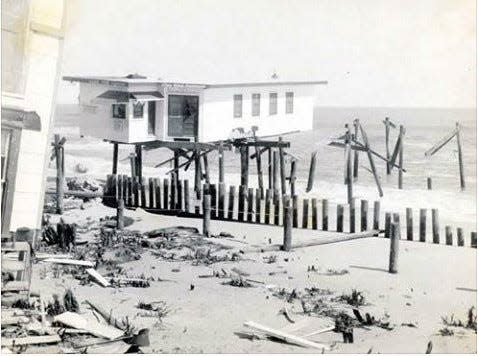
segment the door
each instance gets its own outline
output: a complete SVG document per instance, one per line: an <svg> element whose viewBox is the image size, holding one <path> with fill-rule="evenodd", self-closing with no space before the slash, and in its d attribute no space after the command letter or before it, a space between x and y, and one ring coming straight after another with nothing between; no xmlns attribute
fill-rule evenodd
<svg viewBox="0 0 478 356"><path fill-rule="evenodd" d="M153 135L155 135L156 117L156 102L154 101L149 101L148 104L148 134Z"/></svg>
<svg viewBox="0 0 478 356"><path fill-rule="evenodd" d="M175 137L197 137L198 125L199 97L190 95L168 95L168 136Z"/></svg>

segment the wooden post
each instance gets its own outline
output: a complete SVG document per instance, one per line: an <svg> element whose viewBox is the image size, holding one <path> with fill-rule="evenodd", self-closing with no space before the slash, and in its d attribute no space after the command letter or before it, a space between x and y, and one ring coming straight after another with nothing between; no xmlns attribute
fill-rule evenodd
<svg viewBox="0 0 478 356"><path fill-rule="evenodd" d="M168 210L169 210L169 182L167 178L164 178L163 183L163 209Z"/></svg>
<svg viewBox="0 0 478 356"><path fill-rule="evenodd" d="M316 198L312 198L311 200L312 220L312 229L317 230L318 228L318 217L317 200Z"/></svg>
<svg viewBox="0 0 478 356"><path fill-rule="evenodd" d="M248 222L252 222L253 220L253 214L254 194L254 188L248 188L247 203L247 220Z"/></svg>
<svg viewBox="0 0 478 356"><path fill-rule="evenodd" d="M354 150L354 160L353 173L353 177L354 181L357 181L358 179L359 154L358 150ZM353 123L354 127L354 139L358 141L358 135L359 119L355 119Z"/></svg>
<svg viewBox="0 0 478 356"><path fill-rule="evenodd" d="M154 197L155 193L154 184L153 178L149 178L148 180L148 184L149 202L149 206L150 208L154 208L155 206L154 200L155 201Z"/></svg>
<svg viewBox="0 0 478 356"><path fill-rule="evenodd" d="M200 154L198 149L196 149L194 153L195 171L194 190L195 188L197 200L201 198L201 178L202 180L201 165Z"/></svg>
<svg viewBox="0 0 478 356"><path fill-rule="evenodd" d="M248 187L248 183L249 165L249 150L247 146L241 146L240 148L241 162L241 186Z"/></svg>
<svg viewBox="0 0 478 356"><path fill-rule="evenodd" d="M428 190L432 190L432 179L433 178L429 177L427 179L427 188Z"/></svg>
<svg viewBox="0 0 478 356"><path fill-rule="evenodd" d="M227 215L226 212L225 207L225 203L226 187L224 183L219 183L218 188L218 210L217 217L223 219L225 219Z"/></svg>
<svg viewBox="0 0 478 356"><path fill-rule="evenodd" d="M308 182L306 190L306 192L310 192L313 188L315 177L316 166L317 156L317 151L313 151L315 152L311 153L311 158L309 171Z"/></svg>
<svg viewBox="0 0 478 356"><path fill-rule="evenodd" d="M389 145L390 133L390 122L388 117L386 117L385 120L385 135L386 153L386 157L387 161L386 168L387 175L390 175L391 173L391 165L389 161L390 161L390 149Z"/></svg>
<svg viewBox="0 0 478 356"><path fill-rule="evenodd" d="M261 153L259 147L256 146L255 148L256 160L256 164L258 180L259 193L261 194L259 196L262 200L264 192L263 175L262 168Z"/></svg>
<svg viewBox="0 0 478 356"><path fill-rule="evenodd" d="M309 212L309 201L308 199L304 199L303 202L303 209L302 214L303 212L302 219L302 228L306 229L308 228L308 224L309 218L308 220Z"/></svg>
<svg viewBox="0 0 478 356"><path fill-rule="evenodd" d="M140 205L140 187L139 176L135 176L134 175L132 185L133 183L134 201L134 205L135 207L139 207Z"/></svg>
<svg viewBox="0 0 478 356"><path fill-rule="evenodd" d="M203 154L202 156L203 160L204 170L204 176L206 183L210 183L210 179L209 168L207 154Z"/></svg>
<svg viewBox="0 0 478 356"><path fill-rule="evenodd" d="M224 169L224 151L222 143L220 143L218 149L218 159L219 179L219 184L224 184L224 178L225 174Z"/></svg>
<svg viewBox="0 0 478 356"><path fill-rule="evenodd" d="M245 193L247 188L243 185L241 185L239 186L238 205L238 221L244 221L244 217L245 199Z"/></svg>
<svg viewBox="0 0 478 356"><path fill-rule="evenodd" d="M282 195L285 195L287 193L286 186L285 166L284 152L282 147L280 145L279 150L280 169L281 185L281 191ZM282 137L279 137L279 143L283 142L282 141Z"/></svg>
<svg viewBox="0 0 478 356"><path fill-rule="evenodd" d="M465 190L465 183L464 168L463 161L462 148L460 134L460 126L458 122L456 124L456 134L458 150L459 169L460 177L460 182L461 190Z"/></svg>
<svg viewBox="0 0 478 356"><path fill-rule="evenodd" d="M446 245L453 245L453 236L451 228L452 227L448 225L446 226L445 227L445 233L446 241Z"/></svg>
<svg viewBox="0 0 478 356"><path fill-rule="evenodd" d="M123 195L123 176L120 174L115 176L117 176L117 186L118 192L117 197L118 199L122 199Z"/></svg>
<svg viewBox="0 0 478 356"><path fill-rule="evenodd" d="M290 197L286 195L283 200L284 201L284 205L283 222L284 227L283 244L282 249L285 251L289 251L291 250L292 240L292 211L290 201Z"/></svg>
<svg viewBox="0 0 478 356"><path fill-rule="evenodd" d="M398 163L399 167L398 176L398 189L403 189L403 147L404 147L403 143L405 134L405 130L403 126L404 125L400 125L399 132L400 138L399 159Z"/></svg>
<svg viewBox="0 0 478 356"><path fill-rule="evenodd" d="M366 133L362 126L360 126L361 133L364 144L372 173L373 174L376 185L379 192L379 196L381 197L383 196L383 192L379 178L375 167L375 163L374 163L368 140Z"/></svg>
<svg viewBox="0 0 478 356"><path fill-rule="evenodd" d="M272 223L271 206L272 191L271 189L267 189L266 191L265 204L265 212L264 223L266 224L270 224Z"/></svg>
<svg viewBox="0 0 478 356"><path fill-rule="evenodd" d="M139 144L137 145L136 146L136 166L137 174L139 178L139 182L142 182L142 146L143 145Z"/></svg>
<svg viewBox="0 0 478 356"><path fill-rule="evenodd" d="M413 213L412 208L406 208L406 226L407 236L407 240L412 241L413 241Z"/></svg>
<svg viewBox="0 0 478 356"><path fill-rule="evenodd" d="M155 208L157 209L161 209L161 180L158 178L154 178L154 182L155 196L156 197L155 202Z"/></svg>
<svg viewBox="0 0 478 356"><path fill-rule="evenodd" d="M228 209L228 218L229 220L233 220L234 216L234 208L235 190L235 186L230 186L229 189Z"/></svg>
<svg viewBox="0 0 478 356"><path fill-rule="evenodd" d="M464 246L464 238L463 229L459 227L457 229L457 245L460 246Z"/></svg>
<svg viewBox="0 0 478 356"><path fill-rule="evenodd" d="M361 200L361 231L366 231L368 227L368 201L366 200Z"/></svg>
<svg viewBox="0 0 478 356"><path fill-rule="evenodd" d="M257 223L261 223L261 191L258 187L258 189L256 189L255 202L255 222Z"/></svg>
<svg viewBox="0 0 478 356"><path fill-rule="evenodd" d="M191 212L190 211L190 202L189 185L189 181L190 180L186 179L184 181L184 211L187 213Z"/></svg>
<svg viewBox="0 0 478 356"><path fill-rule="evenodd" d="M477 248L477 233L475 232L471 232L471 247L473 248Z"/></svg>
<svg viewBox="0 0 478 356"><path fill-rule="evenodd" d="M373 222L373 229L375 230L379 230L380 220L380 201L375 201L374 203Z"/></svg>
<svg viewBox="0 0 478 356"><path fill-rule="evenodd" d="M344 209L343 205L339 204L337 206L337 222L336 220L337 228L337 232L343 232L343 223L344 213Z"/></svg>
<svg viewBox="0 0 478 356"><path fill-rule="evenodd" d="M426 242L426 227L427 213L427 209L420 209L420 224L419 228L420 232L419 241L422 242Z"/></svg>
<svg viewBox="0 0 478 356"><path fill-rule="evenodd" d="M385 214L385 230L384 237L386 238L390 238L391 236L391 228L392 230L391 223L391 213L387 212Z"/></svg>
<svg viewBox="0 0 478 356"><path fill-rule="evenodd" d="M183 195L182 180L178 180L177 183L177 190L176 209L180 211L183 211Z"/></svg>
<svg viewBox="0 0 478 356"><path fill-rule="evenodd" d="M274 224L278 226L279 224L280 226L280 211L279 213L280 205L280 201L279 194L274 194L273 202L274 206Z"/></svg>
<svg viewBox="0 0 478 356"><path fill-rule="evenodd" d="M135 154L130 154L129 158L130 160L131 174L131 178L135 177L136 175L136 159Z"/></svg>
<svg viewBox="0 0 478 356"><path fill-rule="evenodd" d="M210 235L210 229L211 209L211 198L210 194L204 194L203 197L203 235L207 237L211 236Z"/></svg>
<svg viewBox="0 0 478 356"><path fill-rule="evenodd" d="M145 177L141 177L140 183L141 201L141 207L146 207L146 181Z"/></svg>
<svg viewBox="0 0 478 356"><path fill-rule="evenodd" d="M328 201L327 199L323 199L322 202L322 229L323 231L327 231L328 229Z"/></svg>
<svg viewBox="0 0 478 356"><path fill-rule="evenodd" d="M298 196L294 195L293 197L292 195L292 226L295 228L299 227L298 226Z"/></svg>
<svg viewBox="0 0 478 356"><path fill-rule="evenodd" d="M176 178L175 176L177 172L173 172L171 173L170 182L170 208L171 210L176 209L176 194L177 190L176 183Z"/></svg>
<svg viewBox="0 0 478 356"><path fill-rule="evenodd" d="M400 224L396 222L393 222L391 226L392 226L391 231L390 247L389 268L389 273L393 273L394 274L398 272L398 256L399 250L400 228Z"/></svg>
<svg viewBox="0 0 478 356"><path fill-rule="evenodd" d="M134 190L133 185L134 187L133 178L131 177L127 177L128 195L128 200L127 202L129 207L134 205Z"/></svg>
<svg viewBox="0 0 478 356"><path fill-rule="evenodd" d="M113 143L113 159L112 174L117 174L118 160L118 145L117 143Z"/></svg>
<svg viewBox="0 0 478 356"><path fill-rule="evenodd" d="M290 192L291 196L293 196L295 195L295 191L296 173L296 165L297 163L295 159L292 159L290 167L291 168L290 175Z"/></svg>
<svg viewBox="0 0 478 356"><path fill-rule="evenodd" d="M214 219L217 217L217 191L216 184L209 184L210 193L211 197L211 218Z"/></svg>
<svg viewBox="0 0 478 356"><path fill-rule="evenodd" d="M63 214L64 185L64 153L63 148L60 144L60 137L57 133L54 136L54 148L56 159L56 166L57 170L56 185L57 194L56 199L56 214Z"/></svg>
<svg viewBox="0 0 478 356"><path fill-rule="evenodd" d="M118 199L117 202L117 229L122 230L124 229L124 211L125 207L124 200L122 199Z"/></svg>
<svg viewBox="0 0 478 356"><path fill-rule="evenodd" d="M347 185L347 191L348 203L350 203L353 197L353 169L352 160L351 141L351 137L350 130L347 123L345 126L346 130L345 139L345 148L346 172L346 176L345 181Z"/></svg>
<svg viewBox="0 0 478 356"><path fill-rule="evenodd" d="M273 191L279 190L278 189L278 176L279 160L278 153L279 152L275 151L273 153L273 163L272 167L273 171L272 181L273 185L272 187Z"/></svg>
<svg viewBox="0 0 478 356"><path fill-rule="evenodd" d="M356 199L354 198L353 197L351 201L349 204L349 230L352 234L353 233L356 231L355 225L356 227L356 215L355 213L356 209L355 204L356 206Z"/></svg>
<svg viewBox="0 0 478 356"><path fill-rule="evenodd" d="M272 175L273 169L272 164L273 166L272 157L272 152L271 148L269 148L267 149L268 155L268 187L269 189L273 189L273 179Z"/></svg>
<svg viewBox="0 0 478 356"><path fill-rule="evenodd" d="M432 229L433 239L433 243L438 244L440 243L439 228L439 218L438 209L432 209Z"/></svg>

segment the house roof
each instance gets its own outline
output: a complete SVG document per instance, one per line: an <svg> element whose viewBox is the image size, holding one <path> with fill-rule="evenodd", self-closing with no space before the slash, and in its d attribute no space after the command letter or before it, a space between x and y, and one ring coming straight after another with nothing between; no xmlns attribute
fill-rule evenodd
<svg viewBox="0 0 478 356"><path fill-rule="evenodd" d="M12 126L14 127L21 128L34 131L41 131L41 120L38 114L34 111L25 111L21 109L12 107L1 107L1 121L2 125Z"/></svg>
<svg viewBox="0 0 478 356"><path fill-rule="evenodd" d="M156 91L138 92L128 92L124 91L108 90L98 96L97 98L106 99L116 100L118 102L126 102L131 99L141 101L150 101L159 100L163 98L163 96L160 92Z"/></svg>
<svg viewBox="0 0 478 356"><path fill-rule="evenodd" d="M155 79L149 78L136 74L131 74L123 77L115 76L67 76L63 77L64 80L73 82L115 85L127 87L131 84L160 84L173 85L196 86L207 88L223 88L230 87L253 86L278 85L324 85L329 83L324 80L287 81L272 80L268 81L225 83L191 83L183 82L165 81L161 79Z"/></svg>

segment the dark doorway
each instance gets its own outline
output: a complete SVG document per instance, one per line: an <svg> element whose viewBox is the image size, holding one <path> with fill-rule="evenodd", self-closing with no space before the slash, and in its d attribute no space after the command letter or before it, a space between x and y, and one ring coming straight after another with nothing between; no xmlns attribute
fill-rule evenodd
<svg viewBox="0 0 478 356"><path fill-rule="evenodd" d="M156 116L155 118L156 110L156 102L154 101L149 101L148 104L148 134L153 135L155 134L155 130Z"/></svg>
<svg viewBox="0 0 478 356"><path fill-rule="evenodd" d="M168 95L168 135L172 137L196 137L198 129L198 120L199 100L199 96L181 95Z"/></svg>

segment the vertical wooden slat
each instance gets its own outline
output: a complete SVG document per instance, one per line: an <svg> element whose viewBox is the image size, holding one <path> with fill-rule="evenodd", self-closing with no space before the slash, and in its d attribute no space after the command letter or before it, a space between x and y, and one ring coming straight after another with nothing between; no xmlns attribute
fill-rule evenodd
<svg viewBox="0 0 478 356"><path fill-rule="evenodd" d="M273 189L273 179L272 174L273 170L272 153L271 147L267 149L268 155L268 189Z"/></svg>
<svg viewBox="0 0 478 356"><path fill-rule="evenodd" d="M176 177L176 172L172 172L170 178L170 198L169 209L172 210L176 209L176 201L177 197L176 192L177 194Z"/></svg>
<svg viewBox="0 0 478 356"><path fill-rule="evenodd" d="M432 209L432 226L433 242L434 244L438 244L440 243L439 224L439 216L438 209Z"/></svg>
<svg viewBox="0 0 478 356"><path fill-rule="evenodd" d="M256 189L255 204L255 222L257 223L261 223L261 205L262 207L261 200L261 191L260 189Z"/></svg>
<svg viewBox="0 0 478 356"><path fill-rule="evenodd" d="M366 231L368 227L368 201L366 200L361 200L361 231Z"/></svg>
<svg viewBox="0 0 478 356"><path fill-rule="evenodd" d="M413 241L413 213L412 208L406 208L406 226L407 236L407 240L412 241Z"/></svg>
<svg viewBox="0 0 478 356"><path fill-rule="evenodd" d="M176 187L177 194L176 205L176 209L180 210L178 211L183 211L183 193L182 182L181 180L177 180Z"/></svg>
<svg viewBox="0 0 478 356"><path fill-rule="evenodd" d="M228 208L228 216L227 216L229 220L233 220L234 216L234 209L235 203L234 205L235 195L235 186L230 186L229 189Z"/></svg>
<svg viewBox="0 0 478 356"><path fill-rule="evenodd" d="M354 198L353 197L349 205L349 230L352 234L353 233L356 231L356 199Z"/></svg>
<svg viewBox="0 0 478 356"><path fill-rule="evenodd" d="M390 238L391 236L391 213L387 212L385 214L385 230L384 237L386 238Z"/></svg>
<svg viewBox="0 0 478 356"><path fill-rule="evenodd" d="M400 230L400 226L399 222L393 222L391 228L390 248L389 267L389 273L394 273L394 274L398 272L398 254L399 248Z"/></svg>
<svg viewBox="0 0 478 356"><path fill-rule="evenodd" d="M265 214L264 223L269 224L271 224L272 223L271 206L272 190L271 189L267 189L266 191L265 204Z"/></svg>
<svg viewBox="0 0 478 356"><path fill-rule="evenodd" d="M293 218L292 226L295 228L299 227L298 226L298 197L297 195L293 195L292 198L292 220Z"/></svg>
<svg viewBox="0 0 478 356"><path fill-rule="evenodd" d="M168 210L169 210L169 180L166 178L164 178L163 183L163 209Z"/></svg>
<svg viewBox="0 0 478 356"><path fill-rule="evenodd" d="M446 245L453 245L453 236L451 226L447 225L446 227L445 225L445 233Z"/></svg>
<svg viewBox="0 0 478 356"><path fill-rule="evenodd" d="M283 195L287 193L286 186L285 164L285 162L284 151L282 147L279 147L279 153L280 169L281 189L281 194ZM282 137L279 137L279 143L283 142L282 141Z"/></svg>
<svg viewBox="0 0 478 356"><path fill-rule="evenodd" d="M155 198L155 208L157 209L161 209L162 204L161 195L161 180L158 178L154 178L154 182Z"/></svg>
<svg viewBox="0 0 478 356"><path fill-rule="evenodd" d="M459 227L457 229L457 245L461 247L464 246L464 238L463 229Z"/></svg>
<svg viewBox="0 0 478 356"><path fill-rule="evenodd" d="M292 242L292 235L291 237L292 231L292 214L290 201L290 197L286 195L283 200L284 204L283 223L284 228L283 243L282 249L285 251L289 251L291 250Z"/></svg>
<svg viewBox="0 0 478 356"><path fill-rule="evenodd" d="M343 205L339 204L337 206L337 212L336 210L337 215L336 224L337 232L343 232L344 211L344 209Z"/></svg>
<svg viewBox="0 0 478 356"><path fill-rule="evenodd" d="M277 151L273 151L273 165L272 163L273 172L272 181L273 185L272 187L273 191L277 191L278 189L278 176L279 160L278 153Z"/></svg>
<svg viewBox="0 0 478 356"><path fill-rule="evenodd" d="M460 126L458 122L456 124L456 135L458 150L459 171L460 175L460 184L461 190L465 190L465 178L463 160L462 147L461 143L460 130Z"/></svg>
<svg viewBox="0 0 478 356"><path fill-rule="evenodd" d="M375 230L379 230L380 226L380 201L374 201L373 221L373 229Z"/></svg>
<svg viewBox="0 0 478 356"><path fill-rule="evenodd" d="M123 199L125 203L126 206L128 203L129 192L128 187L128 177L125 175L124 174L122 179L123 183Z"/></svg>
<svg viewBox="0 0 478 356"><path fill-rule="evenodd" d="M432 190L432 179L433 178L429 177L427 179L427 188L428 190Z"/></svg>
<svg viewBox="0 0 478 356"><path fill-rule="evenodd" d="M295 159L294 158L291 162L290 167L290 192L291 196L295 196L295 187L296 179L297 163Z"/></svg>
<svg viewBox="0 0 478 356"><path fill-rule="evenodd" d="M118 145L117 143L113 143L113 161L112 174L117 174L118 158Z"/></svg>
<svg viewBox="0 0 478 356"><path fill-rule="evenodd" d="M399 168L398 169L398 189L403 189L403 155L404 147L403 143L405 138L405 130L402 124L399 128L400 142L399 151L398 164Z"/></svg>
<svg viewBox="0 0 478 356"><path fill-rule="evenodd" d="M210 229L211 209L211 196L208 194L204 194L203 197L203 235L207 237L211 236L210 235Z"/></svg>
<svg viewBox="0 0 478 356"><path fill-rule="evenodd" d="M133 179L132 177L128 177L127 180L128 189L127 187L128 192L128 196L127 199L128 199L127 203L130 207L134 206L134 201L135 203L134 196Z"/></svg>
<svg viewBox="0 0 478 356"><path fill-rule="evenodd" d="M246 188L244 185L240 185L239 187L238 204L238 221L244 221L245 196Z"/></svg>
<svg viewBox="0 0 478 356"><path fill-rule="evenodd" d="M241 186L248 187L249 166L249 148L246 146L241 146L240 148L241 168Z"/></svg>
<svg viewBox="0 0 478 356"><path fill-rule="evenodd" d="M211 205L211 217L212 219L216 219L217 217L217 191L216 184L210 184Z"/></svg>
<svg viewBox="0 0 478 356"><path fill-rule="evenodd" d="M221 219L225 219L227 216L225 208L225 202L226 188L225 183L219 183L218 188L218 212L217 216Z"/></svg>
<svg viewBox="0 0 478 356"><path fill-rule="evenodd" d="M248 222L252 222L253 220L253 215L254 197L254 189L252 188L248 188L247 201L247 220Z"/></svg>
<svg viewBox="0 0 478 356"><path fill-rule="evenodd" d="M475 232L471 232L471 247L473 248L477 248L477 233Z"/></svg>
<svg viewBox="0 0 478 356"><path fill-rule="evenodd" d="M421 242L426 242L426 227L427 213L427 209L420 209L420 213L419 240Z"/></svg>
<svg viewBox="0 0 478 356"><path fill-rule="evenodd" d="M154 182L153 178L149 178L148 180L148 184L149 202L149 206L150 208L154 208L155 204L155 195Z"/></svg>
<svg viewBox="0 0 478 356"><path fill-rule="evenodd" d="M303 202L302 221L302 226L305 230L306 229L308 228L309 214L309 201L308 199L304 199Z"/></svg>
<svg viewBox="0 0 478 356"><path fill-rule="evenodd" d="M140 203L140 199L139 176L134 176L133 179L133 187L134 201L134 205L135 207L139 207Z"/></svg>
<svg viewBox="0 0 478 356"><path fill-rule="evenodd" d="M312 229L317 230L318 228L318 215L317 200L316 198L312 198L311 201L311 207L312 213L311 211L312 219Z"/></svg>
<svg viewBox="0 0 478 356"><path fill-rule="evenodd" d="M191 212L190 211L190 198L189 185L189 181L190 180L186 179L184 181L184 211L187 213Z"/></svg>
<svg viewBox="0 0 478 356"><path fill-rule="evenodd" d="M147 206L146 201L146 179L145 177L141 177L140 183L141 197L141 207L145 208Z"/></svg>
<svg viewBox="0 0 478 356"><path fill-rule="evenodd" d="M280 199L279 194L275 194L274 197L273 201L274 205L274 225L280 225L280 210L279 212L280 206Z"/></svg>
<svg viewBox="0 0 478 356"><path fill-rule="evenodd" d="M328 201L327 199L323 199L322 202L322 229L323 231L327 231L328 229Z"/></svg>

